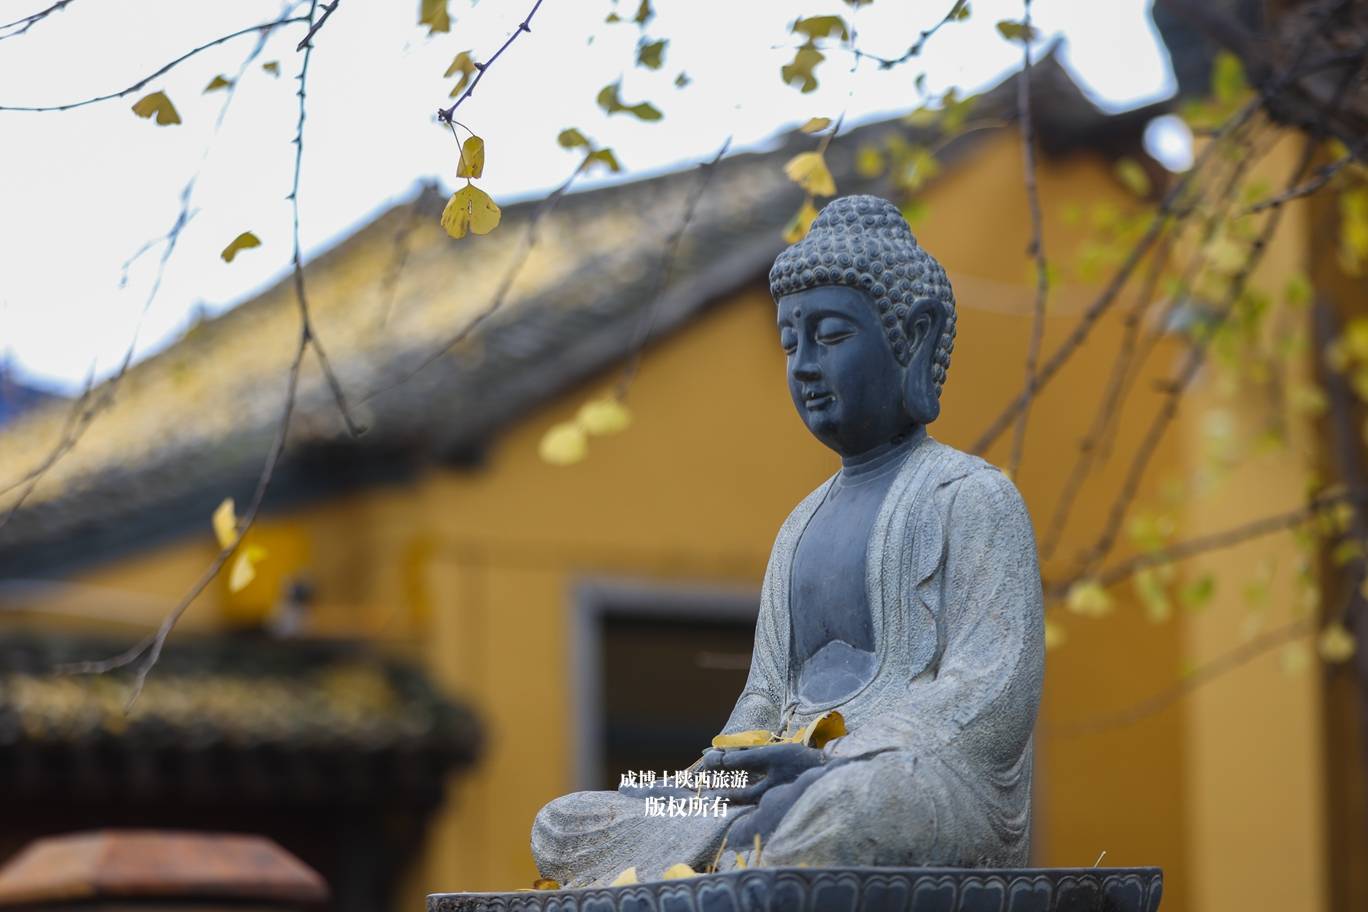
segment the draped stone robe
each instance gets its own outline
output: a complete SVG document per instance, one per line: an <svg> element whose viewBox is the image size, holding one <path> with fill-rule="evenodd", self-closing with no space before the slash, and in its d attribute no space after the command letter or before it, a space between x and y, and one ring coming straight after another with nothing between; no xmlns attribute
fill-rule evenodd
<svg viewBox="0 0 1368 912"><path fill-rule="evenodd" d="M866 560L866 586L875 635L877 670L869 683L836 700L809 706L797 698L797 670L790 659L789 579L799 539L833 482L829 480L803 500L780 528L766 572L748 681L723 731L763 730L793 732L830 708L842 712L849 733L827 749L836 764L803 792L762 847L764 864L1018 866L1028 862L1032 737L1043 673L1042 593L1033 532L1024 504L1010 479L982 460L923 436L900 466L871 531ZM571 887L607 882L628 866L648 880L678 861L702 869L716 857L732 817L646 817L643 800L610 792L579 792L552 801L536 816L531 845L541 873Z"/></svg>

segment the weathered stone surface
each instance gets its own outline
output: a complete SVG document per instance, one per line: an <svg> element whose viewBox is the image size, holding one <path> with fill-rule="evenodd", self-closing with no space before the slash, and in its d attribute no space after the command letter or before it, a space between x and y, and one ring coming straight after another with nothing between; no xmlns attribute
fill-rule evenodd
<svg viewBox="0 0 1368 912"><path fill-rule="evenodd" d="M929 438L925 426L937 417L955 338L955 298L943 269L916 241L896 207L872 196L838 199L824 208L806 237L779 255L770 276L791 399L811 434L842 457L842 469L799 504L777 534L764 583L749 677L723 732L766 730L783 739L832 709L841 713L849 733L820 750L799 743L705 752L704 770L745 770L755 783L746 789L704 792L733 802L727 817L654 818L645 814L644 798L669 794L669 789L580 792L552 801L536 816L531 851L542 874L570 887L605 885L630 866L649 879L675 863L726 870L760 838L770 865L1011 867L1028 861L1032 738L1043 673L1043 607L1033 530L1024 503L1010 480L992 465Z"/></svg>
<svg viewBox="0 0 1368 912"><path fill-rule="evenodd" d="M1162 873L1156 868L1009 869L879 868L764 868L628 886L549 891L501 893L434 894L428 897L427 912L795 912L1094 912L1157 912L1162 894Z"/></svg>

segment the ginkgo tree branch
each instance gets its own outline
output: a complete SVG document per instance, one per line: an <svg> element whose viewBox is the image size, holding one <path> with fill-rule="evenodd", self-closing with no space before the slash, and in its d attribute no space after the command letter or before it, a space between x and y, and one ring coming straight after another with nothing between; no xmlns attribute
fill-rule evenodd
<svg viewBox="0 0 1368 912"><path fill-rule="evenodd" d="M1300 619L1260 634L1195 669L1176 683L1124 709L1091 719L1062 724L1043 724L1042 732L1046 737L1071 738L1102 733L1140 722L1157 714L1203 686L1267 654L1276 648L1292 642L1312 632L1315 624L1311 619Z"/></svg>
<svg viewBox="0 0 1368 912"><path fill-rule="evenodd" d="M477 74L461 95L448 108L438 108L437 117L440 122L450 123L457 108L471 95L487 71L521 34L530 32L531 21L542 4L543 0L536 0L528 13L500 47L487 61L473 63Z"/></svg>
<svg viewBox="0 0 1368 912"><path fill-rule="evenodd" d="M1036 280L1031 333L1025 365L1026 383L1014 433L1009 466L1009 476L1017 477L1023 456L1025 438L1031 405L1036 391L1036 370L1043 338L1046 306L1049 289L1049 274L1044 245L1044 232L1036 176L1035 133L1031 107L1031 89L1032 55L1031 0L1024 0L1022 30L1023 68L1018 77L1018 112L1023 153L1024 181L1030 221L1030 237L1027 252L1034 264Z"/></svg>
<svg viewBox="0 0 1368 912"><path fill-rule="evenodd" d="M302 52L309 46L312 39L328 20L342 0L334 0L331 4L324 3L322 15L312 23L308 31L295 48L297 52Z"/></svg>
<svg viewBox="0 0 1368 912"><path fill-rule="evenodd" d="M290 195L294 232L294 285L300 320L297 340L287 373L284 403L273 442L247 508L237 522L234 538L223 547L185 595L163 619L156 632L120 655L102 661L67 667L71 671L104 672L132 665L134 669L132 684L126 707L131 708L141 693L149 674L158 662L167 640L187 610L217 576L237 551L258 516L285 449L296 404L303 359L312 346L326 374L329 366L312 325L307 298L299 233L299 205L298 194L303 158L303 131L306 119L307 80L313 47L311 43L305 47L298 82L298 114L294 139L294 169ZM312 21L317 11L318 0L312 0L306 21ZM345 403L339 398L338 402L346 418Z"/></svg>
<svg viewBox="0 0 1368 912"><path fill-rule="evenodd" d="M616 385L615 394L620 401L625 400L629 389L639 371L645 344L651 333L658 315L660 297L670 278L685 234L693 221L698 205L705 193L718 165L730 148L732 138L729 134L713 157L700 165L697 185L686 201L682 216L667 242L661 256L652 290L648 296L649 303L638 322L623 371Z"/></svg>
<svg viewBox="0 0 1368 912"><path fill-rule="evenodd" d="M1207 350L1234 310L1255 269L1262 260L1279 225L1284 209L1278 206L1266 214L1263 225L1249 248L1238 272L1231 278L1222 301L1211 321L1190 349L1186 360L1172 381L1164 388L1165 400L1149 426L1133 456L1120 490L1112 502L1105 524L1094 545L1083 554L1074 577L1075 581L1083 578L1107 555L1119 534L1125 515L1138 492L1147 468L1167 428L1176 417L1183 395L1195 379L1205 361ZM1297 186L1313 158L1319 143L1318 137L1308 137L1287 184L1289 188ZM1334 97L1324 110L1325 119L1339 105L1344 93L1359 71L1359 66L1347 69Z"/></svg>
<svg viewBox="0 0 1368 912"><path fill-rule="evenodd" d="M558 187L541 202L529 221L517 254L509 265L488 304L466 322L418 363L395 378L369 391L358 400L364 404L381 395L405 384L439 360L455 347L463 342L481 325L502 308L513 285L538 243L540 224L556 206L588 164L586 159Z"/></svg>
<svg viewBox="0 0 1368 912"><path fill-rule="evenodd" d="M126 287L131 267L137 259L160 243L165 245L158 262L157 271L139 316L138 324L116 370L96 389L93 385L93 375L88 379L84 390L72 405L56 442L42 461L23 476L0 489L0 497L18 488L23 488L0 519L0 529L4 528L25 504L45 475L69 452L76 446L96 417L113 403L122 379L131 367L142 323L158 295L170 260L175 251L182 232L192 216L191 203L199 176L197 172L181 190L179 208L171 226L165 234L142 245L122 266L119 288ZM214 128L215 136L236 94L237 84L245 70L264 48L270 32L261 32L256 44L239 66L237 77L228 86Z"/></svg>
<svg viewBox="0 0 1368 912"><path fill-rule="evenodd" d="M1148 311L1177 237L1174 231L1166 233L1164 250L1155 252L1134 302L1124 316L1121 349L1114 363L1104 394L1087 433L1080 441L1074 464L1058 499L1040 546L1042 560L1050 558L1059 543L1085 478L1099 459L1105 459L1106 447L1113 436L1136 375L1167 330L1170 318L1180 305L1186 290L1192 287L1197 275L1207 263L1208 244L1228 216L1233 205L1235 192L1245 173L1261 156L1255 153L1253 143L1239 144L1239 133L1229 138L1237 144L1233 151L1237 157L1215 194L1218 204L1206 219L1202 234L1171 296L1171 300L1142 345L1139 340L1143 315Z"/></svg>
<svg viewBox="0 0 1368 912"><path fill-rule="evenodd" d="M24 34L41 21L69 5L74 0L58 0L54 3L34 13L0 25L0 31L7 34L0 34L0 40L16 37Z"/></svg>
<svg viewBox="0 0 1368 912"><path fill-rule="evenodd" d="M129 86L120 90L75 102L45 106L26 106L0 105L0 111L21 112L54 112L70 110L126 96L145 87L155 79L167 73L179 65L205 51L245 35L273 30L279 27L311 21L307 16L293 16L241 29L215 39L186 52Z"/></svg>
<svg viewBox="0 0 1368 912"><path fill-rule="evenodd" d="M1357 507L1368 502L1368 488L1351 488L1322 493L1296 509L1259 518L1234 527L1172 544L1125 559L1097 573L1093 580L1105 589L1147 570L1167 566L1204 554L1225 549L1273 534L1298 528L1330 513L1338 506L1345 504ZM1066 598L1074 581L1046 582L1045 592L1047 599L1058 600Z"/></svg>
<svg viewBox="0 0 1368 912"><path fill-rule="evenodd" d="M851 51L858 59L868 59L878 63L881 69L890 69L907 62L921 54L927 42L944 26L965 16L969 0L956 0L947 13L932 26L921 31L916 41L900 57L888 58L866 52L852 46Z"/></svg>

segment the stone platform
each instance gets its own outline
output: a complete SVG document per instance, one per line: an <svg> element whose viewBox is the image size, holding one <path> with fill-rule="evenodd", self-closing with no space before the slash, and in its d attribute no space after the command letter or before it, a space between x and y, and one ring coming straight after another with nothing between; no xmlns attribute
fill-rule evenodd
<svg viewBox="0 0 1368 912"><path fill-rule="evenodd" d="M615 887L530 892L431 894L427 901L427 912L1157 912L1162 894L1162 871L1158 868L955 869L943 868L778 868L726 872L683 879Z"/></svg>

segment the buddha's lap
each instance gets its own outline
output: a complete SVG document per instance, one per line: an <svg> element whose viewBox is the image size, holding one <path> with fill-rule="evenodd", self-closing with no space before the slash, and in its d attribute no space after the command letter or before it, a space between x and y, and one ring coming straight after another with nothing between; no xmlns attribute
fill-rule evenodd
<svg viewBox="0 0 1368 912"><path fill-rule="evenodd" d="M816 780L795 802L763 845L764 857L769 864L972 864L982 862L984 847L1002 846L1001 863L1020 863L1015 846L1005 846L993 830L988 811L941 759L895 750L838 764ZM573 793L552 801L538 814L533 830L534 851L544 874L611 876L627 867L667 866L672 863L705 864L711 860L740 808L733 806L729 816L654 817L646 815L644 800L606 791Z"/></svg>

